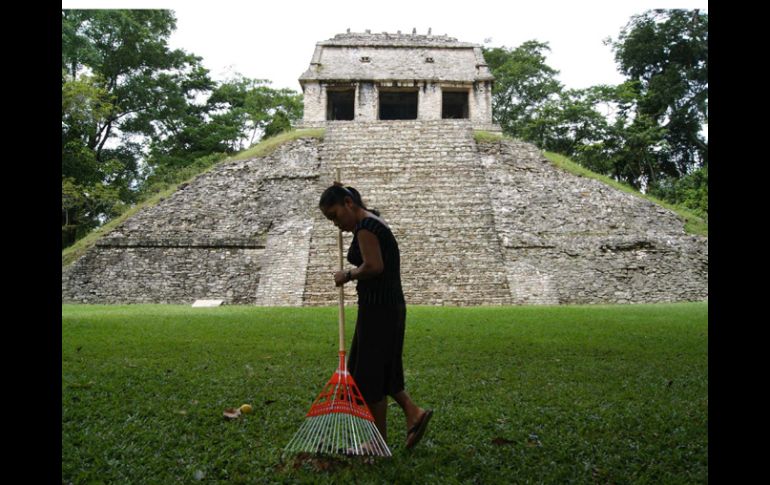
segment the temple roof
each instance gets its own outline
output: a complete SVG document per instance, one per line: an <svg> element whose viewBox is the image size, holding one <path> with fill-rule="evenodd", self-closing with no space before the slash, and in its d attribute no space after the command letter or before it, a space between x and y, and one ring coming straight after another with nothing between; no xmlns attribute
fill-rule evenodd
<svg viewBox="0 0 770 485"><path fill-rule="evenodd" d="M374 33L339 33L333 38L317 43L309 68L299 79L300 83L313 80L336 81L371 80L420 80L466 82L494 80L482 55L481 45L462 42L445 35L436 36L432 35Z"/></svg>
<svg viewBox="0 0 770 485"><path fill-rule="evenodd" d="M383 32L381 33L352 33L336 34L334 38L323 41L317 43L317 45L328 46L377 46L400 47L424 47L428 46L435 47L460 48L467 48L480 47L482 45L462 42L458 42L456 38L452 38L445 35L427 35L392 33Z"/></svg>

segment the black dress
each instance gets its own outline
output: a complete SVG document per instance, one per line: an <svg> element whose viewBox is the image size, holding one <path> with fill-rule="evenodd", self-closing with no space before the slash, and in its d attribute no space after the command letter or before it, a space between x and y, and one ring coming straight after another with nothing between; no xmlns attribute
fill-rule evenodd
<svg viewBox="0 0 770 485"><path fill-rule="evenodd" d="M356 266L360 266L363 262L357 236L359 230L364 229L370 231L378 238L384 265L384 271L375 278L359 280L356 287L358 295L358 312L355 331L348 359L348 368L366 401L371 402L378 402L388 395L393 396L404 389L404 382L402 356L405 328L406 306L400 279L400 254L397 242L390 229L375 218L367 217L357 224L354 230L354 237L347 255L347 261Z"/></svg>

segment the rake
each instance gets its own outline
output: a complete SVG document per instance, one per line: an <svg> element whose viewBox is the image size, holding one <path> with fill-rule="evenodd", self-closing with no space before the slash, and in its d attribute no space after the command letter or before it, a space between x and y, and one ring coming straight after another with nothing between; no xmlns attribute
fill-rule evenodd
<svg viewBox="0 0 770 485"><path fill-rule="evenodd" d="M374 419L352 376L347 370L344 334L344 286L339 286L339 363L337 369L313 403L304 422L284 449L285 453L308 453L382 456L391 457L391 453L375 424ZM339 268L343 271L342 240L342 230L338 234L339 258ZM338 168L336 179L340 180L340 173Z"/></svg>

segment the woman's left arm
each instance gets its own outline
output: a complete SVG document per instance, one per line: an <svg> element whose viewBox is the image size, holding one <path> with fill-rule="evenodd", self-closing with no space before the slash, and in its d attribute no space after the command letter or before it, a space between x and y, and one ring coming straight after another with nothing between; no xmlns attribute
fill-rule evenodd
<svg viewBox="0 0 770 485"><path fill-rule="evenodd" d="M352 279L367 279L375 277L382 273L384 269L384 265L381 252L379 241L376 235L368 230L360 229L357 234L363 262L363 264L357 268L351 270Z"/></svg>
<svg viewBox="0 0 770 485"><path fill-rule="evenodd" d="M379 241L376 235L368 230L362 229L357 232L358 241L363 261L362 265L354 269L350 270L351 275L351 279L364 280L376 277L383 272L384 266ZM337 286L346 283L346 272L336 272L335 279Z"/></svg>

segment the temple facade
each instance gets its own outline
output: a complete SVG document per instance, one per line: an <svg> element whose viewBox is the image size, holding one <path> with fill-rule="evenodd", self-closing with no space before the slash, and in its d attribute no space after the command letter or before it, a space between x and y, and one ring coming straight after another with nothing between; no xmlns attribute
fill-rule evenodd
<svg viewBox="0 0 770 485"><path fill-rule="evenodd" d="M484 59L481 45L462 42L446 36L408 34L372 33L368 32L338 34L334 38L317 43L309 67L299 79L304 95L304 118L301 127L322 126L331 121L423 120L468 119L475 130L501 131L492 121L492 90L494 79Z"/></svg>

